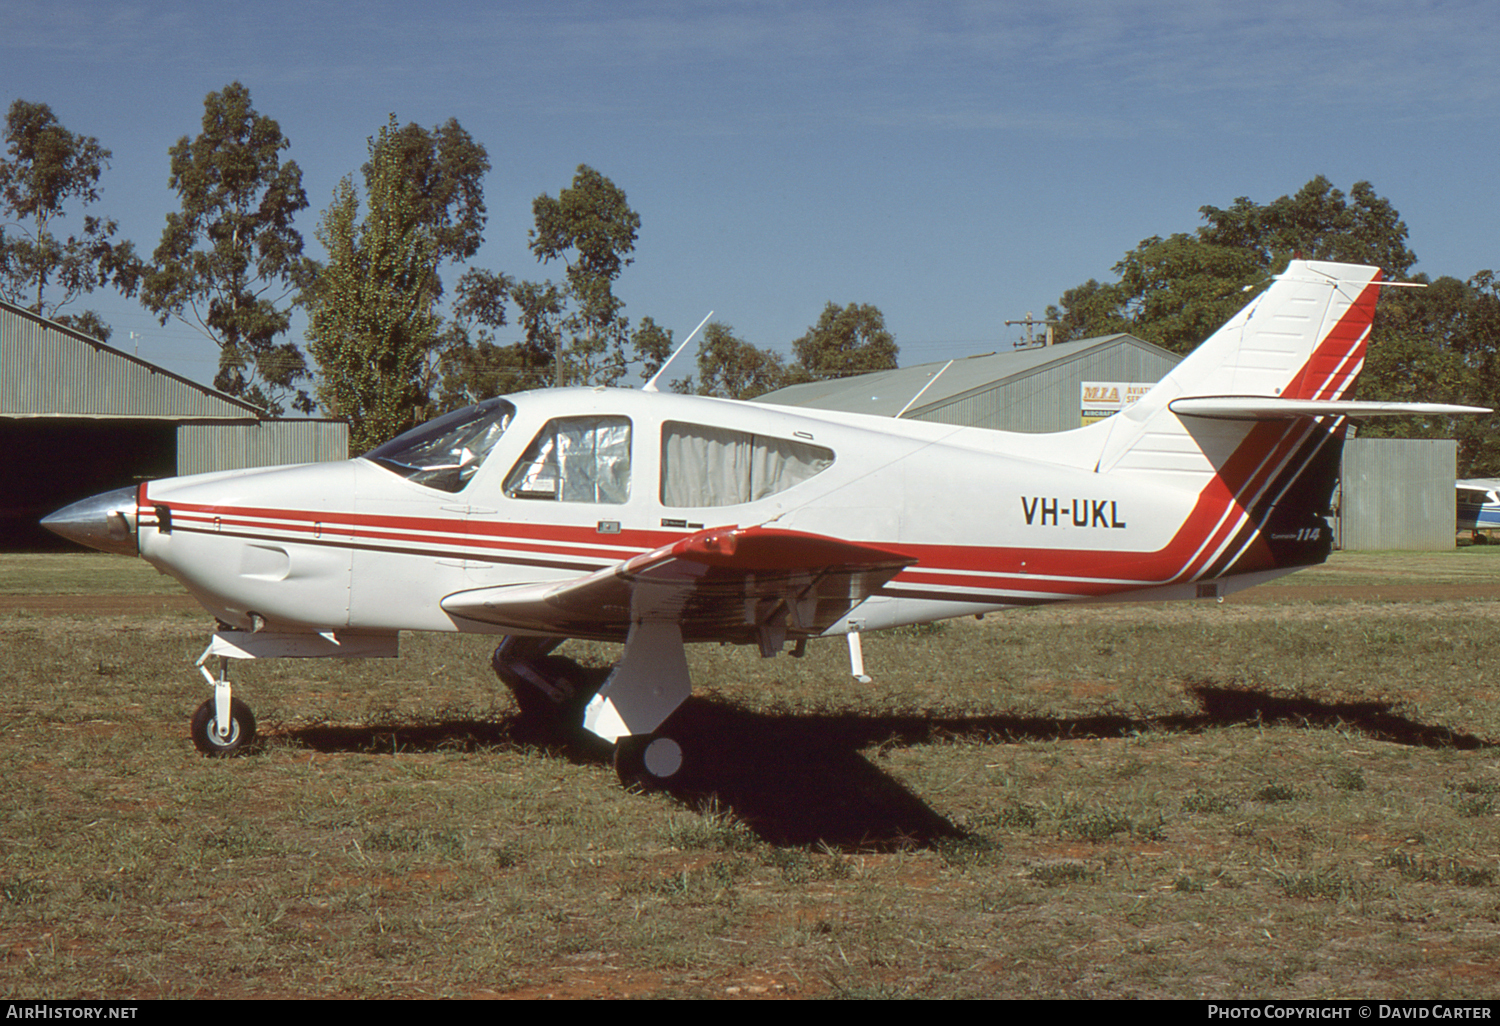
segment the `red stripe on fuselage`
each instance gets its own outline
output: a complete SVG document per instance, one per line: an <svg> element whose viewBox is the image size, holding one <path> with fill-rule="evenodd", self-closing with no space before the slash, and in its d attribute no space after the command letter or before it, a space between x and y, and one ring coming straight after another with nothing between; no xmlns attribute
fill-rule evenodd
<svg viewBox="0 0 1500 1026"><path fill-rule="evenodd" d="M582 556L613 562L682 538L682 534L648 531L625 531L611 536L606 548L596 527L547 525L454 518L419 517L255 507L219 506L171 501L167 503L182 524L193 524L210 533L217 527L297 534L326 540L345 539L352 543L364 540L396 541L416 545L443 544L491 551L509 549L523 552Z"/></svg>
<svg viewBox="0 0 1500 1026"><path fill-rule="evenodd" d="M1306 364L1281 393L1282 398L1297 399L1318 399L1337 398L1344 390L1332 391L1327 388L1350 357L1363 358L1376 303L1379 296L1379 283L1383 276L1378 272L1315 348Z"/></svg>

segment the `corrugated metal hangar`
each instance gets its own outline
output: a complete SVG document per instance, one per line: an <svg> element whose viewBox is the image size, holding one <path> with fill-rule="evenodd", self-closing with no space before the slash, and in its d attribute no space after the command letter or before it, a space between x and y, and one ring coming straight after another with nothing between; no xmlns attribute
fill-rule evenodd
<svg viewBox="0 0 1500 1026"><path fill-rule="evenodd" d="M1126 333L793 386L760 396L757 402L855 412L1021 432L1051 432L1076 427L1120 410L1174 367L1181 357ZM1350 439L1345 447L1334 525L1340 547L1352 550L1438 550L1455 547L1455 442L1446 440Z"/></svg>
<svg viewBox="0 0 1500 1026"><path fill-rule="evenodd" d="M184 378L12 304L0 300L0 549L51 547L57 539L35 525L41 517L75 500L149 478L268 465L347 458L347 424L324 420L277 420L260 417L255 407Z"/></svg>
<svg viewBox="0 0 1500 1026"><path fill-rule="evenodd" d="M1054 345L1015 350L793 386L758 397L757 402L855 412L1014 431L1043 432L1065 430L1121 409L1131 385L1150 387L1175 366L1181 357L1129 334L1115 334Z"/></svg>

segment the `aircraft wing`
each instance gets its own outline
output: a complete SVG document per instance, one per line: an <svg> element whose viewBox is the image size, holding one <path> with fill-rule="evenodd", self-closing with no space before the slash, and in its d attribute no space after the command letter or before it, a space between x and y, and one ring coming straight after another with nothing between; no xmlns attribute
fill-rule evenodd
<svg viewBox="0 0 1500 1026"><path fill-rule="evenodd" d="M442 608L452 616L528 632L607 640L624 640L632 623L665 620L680 625L683 640L717 639L739 641L773 638L819 635L916 559L896 551L820 535L760 526L710 529L588 575L568 581L483 588L455 593L442 601Z"/></svg>

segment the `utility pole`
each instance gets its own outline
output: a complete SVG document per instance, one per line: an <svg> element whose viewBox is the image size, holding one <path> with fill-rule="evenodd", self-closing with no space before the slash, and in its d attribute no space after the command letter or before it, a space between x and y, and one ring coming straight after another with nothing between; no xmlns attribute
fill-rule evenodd
<svg viewBox="0 0 1500 1026"><path fill-rule="evenodd" d="M1014 344L1014 348L1031 348L1036 346L1034 329L1036 325L1046 325L1046 330L1043 345L1050 346L1054 344L1054 329L1057 322L1035 319L1032 313L1028 311L1025 320L1008 320L1004 322L1006 326L1022 324L1027 325L1027 336L1024 346L1019 343Z"/></svg>

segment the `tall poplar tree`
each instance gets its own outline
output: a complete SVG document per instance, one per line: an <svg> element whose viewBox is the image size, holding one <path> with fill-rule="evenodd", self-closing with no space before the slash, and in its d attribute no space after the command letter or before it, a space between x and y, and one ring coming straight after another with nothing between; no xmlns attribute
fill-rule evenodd
<svg viewBox="0 0 1500 1026"><path fill-rule="evenodd" d="M393 115L377 136L369 140L370 161L365 170L368 212L360 220L358 195L351 176L341 180L330 207L323 214L315 235L328 252L328 260L305 295L310 318L309 348L319 366L322 380L318 395L329 412L350 422L352 452L366 451L418 423L428 404L427 359L437 337L439 318L434 310L438 287L437 270L440 248L420 197L404 170L398 148L387 144L399 129Z"/></svg>

